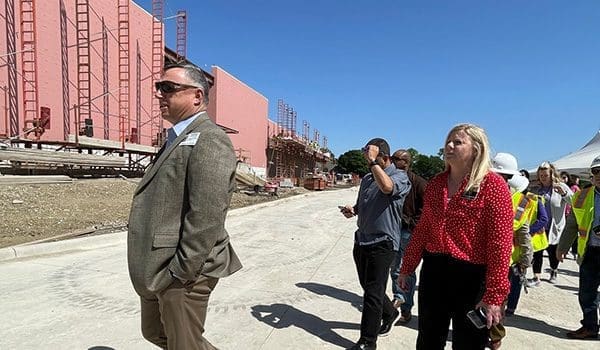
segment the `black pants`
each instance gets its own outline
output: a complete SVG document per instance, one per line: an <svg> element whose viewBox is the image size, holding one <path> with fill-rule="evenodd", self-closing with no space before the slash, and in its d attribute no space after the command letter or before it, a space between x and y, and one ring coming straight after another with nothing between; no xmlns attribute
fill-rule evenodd
<svg viewBox="0 0 600 350"><path fill-rule="evenodd" d="M598 316L599 306L597 296L598 295L597 291L600 284L600 247L594 247L588 246L584 255L582 263L580 266L579 283L579 303L583 313L583 319L581 322L584 328L597 333L599 332L600 326L598 323Z"/></svg>
<svg viewBox="0 0 600 350"><path fill-rule="evenodd" d="M390 266L396 254L391 241L384 241L376 244L366 246L354 245L353 255L357 270L360 284L364 290L363 301L363 308L361 320L361 333L359 341L376 344L377 337L381 326L382 317L387 318L391 317L396 310L391 301L386 294L386 285L389 274Z"/></svg>
<svg viewBox="0 0 600 350"><path fill-rule="evenodd" d="M478 329L469 321L466 315L468 311L472 310L481 299L485 288L486 267L458 260L447 255L425 253L420 275L418 311L419 315L418 323L419 329L417 340L417 349L422 350L444 349L448 333L450 320L452 320L452 348L461 350L484 349L488 339L488 328Z"/></svg>
<svg viewBox="0 0 600 350"><path fill-rule="evenodd" d="M559 266L559 262L556 256L557 245L549 245L546 249L549 259L551 269L555 270ZM533 256L533 263L532 261L533 269L533 273L537 274L541 273L543 261L543 253L544 249L534 253Z"/></svg>

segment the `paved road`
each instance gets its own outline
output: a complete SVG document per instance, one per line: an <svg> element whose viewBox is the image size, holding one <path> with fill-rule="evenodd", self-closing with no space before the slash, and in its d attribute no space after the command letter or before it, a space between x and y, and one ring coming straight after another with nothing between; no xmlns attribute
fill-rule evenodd
<svg viewBox="0 0 600 350"><path fill-rule="evenodd" d="M231 211L227 224L234 245L246 267L238 273L220 281L212 297L207 323L207 337L221 349L337 349L351 346L358 337L361 297L351 256L352 238L356 220L343 218L338 212L337 205L354 202L358 190L354 189L313 193L258 206ZM83 349L96 350L153 348L142 339L139 326L138 300L129 282L126 264L125 234L121 233L106 236L94 250L82 239L81 249L41 256L9 260L0 262L0 288L2 299L0 318L0 349ZM563 337L567 329L577 328L580 315L576 293L577 285L576 266L572 260L562 265L557 286L546 283L523 296L518 315L508 320L509 337L505 341L505 349L551 348L556 349L589 349L600 343L568 340ZM408 326L397 326L389 336L378 341L379 349L409 349L415 347L417 315Z"/></svg>

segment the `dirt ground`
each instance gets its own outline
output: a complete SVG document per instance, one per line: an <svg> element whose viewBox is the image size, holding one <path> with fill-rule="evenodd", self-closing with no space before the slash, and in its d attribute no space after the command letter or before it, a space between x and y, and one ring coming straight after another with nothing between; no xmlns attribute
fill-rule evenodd
<svg viewBox="0 0 600 350"><path fill-rule="evenodd" d="M0 185L0 212L2 216L0 222L0 247L4 247L33 241L86 234L97 234L116 231L125 229L129 213L132 196L137 184L135 181L119 179L97 179L93 180L75 180L71 183L26 185ZM232 209L307 192L305 188L294 188L292 189L280 189L277 197L264 193L250 195L243 192L234 193L231 203Z"/></svg>

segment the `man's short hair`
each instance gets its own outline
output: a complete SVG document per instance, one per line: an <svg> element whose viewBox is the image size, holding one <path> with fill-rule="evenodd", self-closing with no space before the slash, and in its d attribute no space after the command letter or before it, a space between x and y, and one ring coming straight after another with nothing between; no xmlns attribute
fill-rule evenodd
<svg viewBox="0 0 600 350"><path fill-rule="evenodd" d="M196 85L202 89L204 97L203 98L203 102L208 105L209 101L209 96L210 85L203 71L198 67L194 65L187 63L172 63L165 66L164 71L174 68L182 68L184 71L187 78L195 85Z"/></svg>
<svg viewBox="0 0 600 350"><path fill-rule="evenodd" d="M379 149L380 153L386 156L390 156L390 149L389 145L386 140L385 140L381 138L374 138L367 142L367 145L374 145L379 147Z"/></svg>

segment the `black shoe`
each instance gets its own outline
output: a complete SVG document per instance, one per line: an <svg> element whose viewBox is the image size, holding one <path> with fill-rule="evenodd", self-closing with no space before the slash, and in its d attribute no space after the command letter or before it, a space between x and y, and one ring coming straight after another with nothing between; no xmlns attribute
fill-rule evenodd
<svg viewBox="0 0 600 350"><path fill-rule="evenodd" d="M575 339L597 339L598 337L598 333L597 331L595 332L591 330L582 327L575 331L567 332L566 335L568 338Z"/></svg>
<svg viewBox="0 0 600 350"><path fill-rule="evenodd" d="M400 311L396 310L395 309L395 313L390 316L389 318L382 320L382 324L379 332L379 336L388 336L391 331L393 327L393 326L400 317L401 315Z"/></svg>
<svg viewBox="0 0 600 350"><path fill-rule="evenodd" d="M412 318L412 315L411 311L401 311L401 316L398 321L399 324L405 324L409 323Z"/></svg>
<svg viewBox="0 0 600 350"><path fill-rule="evenodd" d="M376 344L371 344L364 342L360 341L350 348L346 349L349 350L376 350L377 347Z"/></svg>

